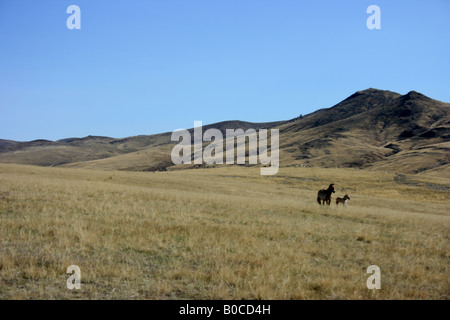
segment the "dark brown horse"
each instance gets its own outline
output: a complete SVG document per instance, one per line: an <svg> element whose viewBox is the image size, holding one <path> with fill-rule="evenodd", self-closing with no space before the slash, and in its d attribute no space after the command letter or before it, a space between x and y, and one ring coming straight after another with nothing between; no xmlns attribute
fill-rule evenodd
<svg viewBox="0 0 450 320"><path fill-rule="evenodd" d="M319 204L325 204L330 205L331 201L331 194L335 192L334 184L330 184L327 190L323 189L318 191L318 195L317 200Z"/></svg>

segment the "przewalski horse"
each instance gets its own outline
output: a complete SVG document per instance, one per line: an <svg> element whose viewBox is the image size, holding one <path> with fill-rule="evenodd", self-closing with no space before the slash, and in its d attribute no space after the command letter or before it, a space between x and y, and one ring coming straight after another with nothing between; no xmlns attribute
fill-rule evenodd
<svg viewBox="0 0 450 320"><path fill-rule="evenodd" d="M318 191L318 193L317 200L319 204L324 204L330 205L331 201L331 194L335 192L334 184L330 184L327 190L323 189ZM321 202L322 200L322 203Z"/></svg>
<svg viewBox="0 0 450 320"><path fill-rule="evenodd" d="M343 203L344 206L348 206L347 205L348 200L350 200L350 197L346 194L343 198L339 197L336 198L336 205L340 204L338 203Z"/></svg>

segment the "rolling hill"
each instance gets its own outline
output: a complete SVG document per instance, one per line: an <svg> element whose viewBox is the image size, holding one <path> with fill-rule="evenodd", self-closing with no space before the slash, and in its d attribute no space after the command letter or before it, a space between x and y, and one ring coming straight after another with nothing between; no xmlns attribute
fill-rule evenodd
<svg viewBox="0 0 450 320"><path fill-rule="evenodd" d="M450 104L435 100L413 91L403 95L386 90L368 89L355 93L331 108L324 108L307 115L290 120L266 123L254 123L239 121L227 121L203 126L203 130L215 127L224 133L226 129L249 129L275 128L280 130L280 167L303 166L336 167L347 167L407 173L414 173L450 177ZM199 165L174 166L171 160L170 153L175 143L170 140L171 132L152 135L145 135L123 138L116 138L93 136L82 138L69 138L56 141L38 140L27 142L0 140L0 162L5 163L30 164L44 166L54 166L77 167L108 170L148 171L169 170L198 167Z"/></svg>
<svg viewBox="0 0 450 320"><path fill-rule="evenodd" d="M280 127L280 147L285 158L280 163L301 163L327 167L356 167L409 173L432 172L449 174L450 150L450 104L437 101L413 91L403 95L387 91L368 89L354 94L331 108L317 111L303 118Z"/></svg>

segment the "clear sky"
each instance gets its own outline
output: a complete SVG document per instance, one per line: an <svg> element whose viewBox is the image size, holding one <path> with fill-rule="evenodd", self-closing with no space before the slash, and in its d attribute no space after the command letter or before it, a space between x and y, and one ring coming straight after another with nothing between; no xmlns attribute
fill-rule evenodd
<svg viewBox="0 0 450 320"><path fill-rule="evenodd" d="M193 127L194 120L201 120L205 124L228 120L259 122L285 120L336 104L355 92L369 87L404 93L414 90L436 99L450 103L450 1L378 0L313 1L287 0L54 0L0 0L0 138L23 141L41 138L53 140L91 135L118 137L158 133ZM367 7L374 4L381 8L381 30L369 30L365 24L368 18ZM81 10L81 30L68 30L66 8L77 4Z"/></svg>

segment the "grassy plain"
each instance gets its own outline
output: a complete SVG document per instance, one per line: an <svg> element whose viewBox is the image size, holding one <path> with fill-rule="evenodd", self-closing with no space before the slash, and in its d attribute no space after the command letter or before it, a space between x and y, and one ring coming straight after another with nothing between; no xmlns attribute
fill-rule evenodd
<svg viewBox="0 0 450 320"><path fill-rule="evenodd" d="M260 176L258 167L230 167L159 172L133 172L41 167L6 164L0 164L0 299L450 299L449 273L450 179L350 169L282 168L276 176ZM334 197L348 193L351 198L347 207L319 206L316 201L317 190L327 187L333 181L338 189ZM370 264L381 267L381 290L371 290L366 288L367 268ZM68 290L66 268L77 264L81 270L81 290Z"/></svg>

